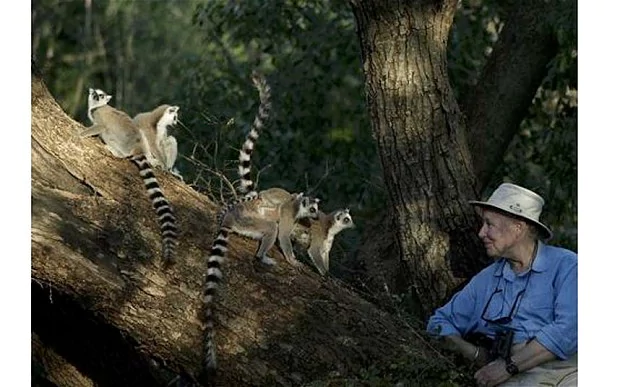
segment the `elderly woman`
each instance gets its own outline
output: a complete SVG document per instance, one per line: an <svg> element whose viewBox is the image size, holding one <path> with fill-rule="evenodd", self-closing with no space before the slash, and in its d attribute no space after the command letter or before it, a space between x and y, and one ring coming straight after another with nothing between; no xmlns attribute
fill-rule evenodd
<svg viewBox="0 0 620 387"><path fill-rule="evenodd" d="M534 192L513 184L504 183L497 188L486 202L478 201L469 202L479 210L483 223L478 235L484 245L489 256L495 258L494 262L479 273L445 305L437 310L428 322L428 332L442 337L448 347L470 360L479 368L474 376L480 386L577 386L577 254L569 250L548 245L543 242L551 238L552 232L538 220L545 201Z"/></svg>

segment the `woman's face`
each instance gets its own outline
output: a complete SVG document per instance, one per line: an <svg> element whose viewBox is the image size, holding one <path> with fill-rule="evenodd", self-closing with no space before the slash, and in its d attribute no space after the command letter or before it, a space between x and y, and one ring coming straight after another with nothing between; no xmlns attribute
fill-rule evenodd
<svg viewBox="0 0 620 387"><path fill-rule="evenodd" d="M482 218L483 224L478 234L483 243L487 253L491 257L506 257L511 248L515 245L520 235L520 230L519 221L488 209L482 209Z"/></svg>

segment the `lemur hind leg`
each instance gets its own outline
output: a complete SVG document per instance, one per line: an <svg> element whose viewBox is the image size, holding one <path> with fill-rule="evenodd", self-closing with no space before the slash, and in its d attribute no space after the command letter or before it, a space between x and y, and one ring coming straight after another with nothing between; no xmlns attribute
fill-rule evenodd
<svg viewBox="0 0 620 387"><path fill-rule="evenodd" d="M101 134L105 126L101 125L94 124L83 131L79 133L80 137L89 137Z"/></svg>
<svg viewBox="0 0 620 387"><path fill-rule="evenodd" d="M264 233L257 251L255 255L256 259L262 263L270 266L277 265L276 261L268 256L267 253L275 244L278 232L278 224L274 222L264 222Z"/></svg>
<svg viewBox="0 0 620 387"><path fill-rule="evenodd" d="M256 260L267 265L275 265L276 261L269 257L267 253L275 243L277 237L278 227L277 222L263 219L252 214L252 211L248 211L241 205L237 205L227 212L224 216L221 222L221 226L228 228L235 233L256 240L260 241L259 246L255 255Z"/></svg>
<svg viewBox="0 0 620 387"><path fill-rule="evenodd" d="M303 265L301 262L296 259L290 237L290 234L286 236L286 230L282 230L278 235L278 242L281 249L288 263L295 267L299 267Z"/></svg>
<svg viewBox="0 0 620 387"><path fill-rule="evenodd" d="M165 159L164 165L166 170L172 171L178 155L178 147L177 143L176 138L172 136L168 136L167 138L161 141L161 146L162 146Z"/></svg>

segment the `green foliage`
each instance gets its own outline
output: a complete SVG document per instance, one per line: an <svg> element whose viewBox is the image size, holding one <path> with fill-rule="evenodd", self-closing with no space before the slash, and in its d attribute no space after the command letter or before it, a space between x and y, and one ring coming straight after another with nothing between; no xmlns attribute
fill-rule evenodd
<svg viewBox="0 0 620 387"><path fill-rule="evenodd" d="M449 41L448 56L448 67L451 83L456 94L458 100L463 100L469 89L476 84L488 57L492 51L493 44L497 41L501 27L500 13L501 9L497 3L491 0L487 1L475 0L464 0L460 4L454 19Z"/></svg>
<svg viewBox="0 0 620 387"><path fill-rule="evenodd" d="M560 48L559 52L549 65L548 73L532 102L528 115L521 123L519 134L514 139L505 156L503 165L498 168L495 178L486 191L491 191L502 181L519 183L537 192L545 199L545 208L541 220L550 226L555 235L550 243L577 251L577 61L575 13L568 7L558 8L557 14L550 15L549 19L557 37ZM559 1L566 4L570 1Z"/></svg>
<svg viewBox="0 0 620 387"><path fill-rule="evenodd" d="M150 1L127 1L115 0L104 2L92 1L89 9L83 1L39 0L33 3L32 13L33 17L32 51L43 71L44 78L50 90L66 112L82 122L86 122L87 91L89 87L101 88L113 96L113 105L134 114L151 109L161 102L178 103L178 91L185 87L178 75L185 72L191 59L197 60L201 55L196 49L200 36L198 31L194 30L186 8L195 8L196 0L187 0L180 2Z"/></svg>
<svg viewBox="0 0 620 387"><path fill-rule="evenodd" d="M409 386L432 387L454 387L476 385L473 376L474 371L471 367L461 364L456 364L450 359L438 353L438 357L432 357L424 356L413 348L409 348L403 355L388 365L384 366L371 365L358 371L356 377L349 377L345 378L336 373L331 374L328 380L322 380L304 384L304 387L340 387L357 386L378 387Z"/></svg>
<svg viewBox="0 0 620 387"><path fill-rule="evenodd" d="M234 117L240 127L246 131L257 109L257 96L247 78L252 68L258 67L266 73L272 86L274 116L270 125L259 142L254 159L255 165L269 168L261 173L261 187L279 185L290 190L301 190L315 194L324 199L328 209L349 205L355 211L369 205L378 205L380 170L363 98L363 85L354 25L348 8L324 2L244 2L241 8L240 3L211 1L198 8L195 17L207 39L219 41L220 50L227 52L233 65L228 70L231 84L240 86L238 103L230 104L230 109L224 117ZM212 101L222 94L211 87L204 92L212 94L195 99L199 110L201 101ZM235 147L240 145L244 131L237 130L230 143ZM236 149L230 148L225 158L236 159ZM374 181L378 184L364 186L364 181ZM324 39L338 32L338 39ZM217 82L223 76L219 75L209 82ZM209 69L200 72L204 78Z"/></svg>

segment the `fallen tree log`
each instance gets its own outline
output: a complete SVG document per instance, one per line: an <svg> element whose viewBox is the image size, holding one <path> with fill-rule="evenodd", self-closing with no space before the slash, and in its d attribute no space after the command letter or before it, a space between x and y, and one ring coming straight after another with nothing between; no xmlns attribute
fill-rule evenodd
<svg viewBox="0 0 620 387"><path fill-rule="evenodd" d="M174 384L180 375L186 380L195 380L201 369L203 334L201 295L206 271L206 260L215 231L214 220L218 206L168 173L156 172L162 189L174 208L180 230L177 263L168 269L162 269L159 230L154 213L136 169L129 161L111 157L97 139L81 139L77 135L84 127L65 114L36 74L32 74L32 122L31 126L32 214L31 247L32 328L38 347L51 349L55 357L71 365L72 374L99 385L157 386ZM321 277L306 266L300 272L289 266L278 252L273 255L281 263L273 269L258 269L251 261L257 243L232 236L228 260L223 266L225 278L216 301L216 340L219 365L217 385L243 386L258 385L300 385L319 380L355 379L366 369L385 369L405 355L413 360L438 358L438 354L404 321L366 301L335 279Z"/></svg>

